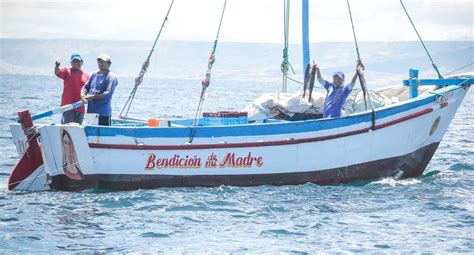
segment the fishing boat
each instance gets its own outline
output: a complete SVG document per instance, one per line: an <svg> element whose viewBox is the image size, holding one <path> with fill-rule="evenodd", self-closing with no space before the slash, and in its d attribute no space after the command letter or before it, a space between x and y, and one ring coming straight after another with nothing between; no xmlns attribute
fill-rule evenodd
<svg viewBox="0 0 474 255"><path fill-rule="evenodd" d="M372 107L338 118L322 118L318 114L303 118L281 118L270 117L257 120L249 119L246 113L219 112L215 113L202 113L202 105L206 90L210 85L211 70L214 63L218 32L210 58L206 76L202 83L202 92L195 118L170 120L150 120L144 121L126 116L138 87L148 66L152 50L143 65L132 92L118 119L110 126L101 126L89 123L83 125L33 124L38 119L78 107L86 103L80 102L33 115L27 110L18 111L18 122L10 125L12 134L20 159L13 169L9 180L8 189L16 191L61 190L76 191L91 189L124 190L145 189L165 187L214 187L224 185L246 186L267 185L294 185L307 183L324 184L335 184L389 177L401 178L416 177L421 175L438 147L451 121L474 80L473 73L433 79L419 79L417 69L410 69L408 78L398 85L389 89L380 89L378 93L387 93L390 89L398 91L396 102L374 108L365 84L361 84L366 103ZM307 25L308 1L303 0L303 37L304 67L309 65ZM282 96L285 92L288 73L287 51L284 51ZM305 89L315 77L305 74ZM285 21L289 14L285 7ZM225 7L225 3L221 17L221 25ZM161 34L161 29L152 48ZM287 50L287 32L285 40ZM289 7L289 0L284 4Z"/></svg>

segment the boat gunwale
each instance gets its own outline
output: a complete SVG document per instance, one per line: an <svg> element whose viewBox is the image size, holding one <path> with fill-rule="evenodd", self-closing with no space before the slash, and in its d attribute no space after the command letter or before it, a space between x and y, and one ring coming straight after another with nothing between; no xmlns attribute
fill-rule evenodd
<svg viewBox="0 0 474 255"><path fill-rule="evenodd" d="M304 138L292 138L284 140L262 141L254 142L232 143L221 143L199 144L164 145L127 144L117 144L95 143L89 143L90 148L109 149L145 150L188 150L201 149L224 148L260 147L269 146L274 146L298 144L322 141L339 138L361 134L371 131L369 127L360 129L334 134L329 135ZM380 124L375 126L375 130L377 130L391 126L432 112L434 108L427 108L423 110L386 123Z"/></svg>

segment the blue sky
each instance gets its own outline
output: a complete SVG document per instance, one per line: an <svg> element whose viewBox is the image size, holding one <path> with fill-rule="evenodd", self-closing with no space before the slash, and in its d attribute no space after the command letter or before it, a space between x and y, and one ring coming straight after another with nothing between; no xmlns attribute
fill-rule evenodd
<svg viewBox="0 0 474 255"><path fill-rule="evenodd" d="M170 1L166 0L147 1L143 0L103 0L99 1L83 0L1 0L1 38L61 38L131 40L154 40ZM283 37L282 24L283 0L228 0L226 12L221 33L221 41L258 42L281 42ZM404 2L424 39L445 41L458 40L472 41L474 37L473 21L474 13L474 0L405 0ZM409 41L418 40L409 23L398 0L352 0L351 3L357 35L360 41ZM215 36L223 0L175 0L167 28L162 35L162 40L197 40L212 41ZM352 33L347 9L346 0L310 0L310 42L341 41L352 41ZM301 0L291 0L290 42L301 43Z"/></svg>

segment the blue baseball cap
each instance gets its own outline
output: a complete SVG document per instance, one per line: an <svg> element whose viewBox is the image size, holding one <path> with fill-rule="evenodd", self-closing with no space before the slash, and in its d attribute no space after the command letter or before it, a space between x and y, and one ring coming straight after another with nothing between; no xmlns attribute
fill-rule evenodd
<svg viewBox="0 0 474 255"><path fill-rule="evenodd" d="M71 57L71 61L76 60L78 60L83 61L83 60L79 54L72 54Z"/></svg>
<svg viewBox="0 0 474 255"><path fill-rule="evenodd" d="M333 75L333 76L337 76L344 80L345 78L345 76L343 72L339 71L337 73L336 71Z"/></svg>

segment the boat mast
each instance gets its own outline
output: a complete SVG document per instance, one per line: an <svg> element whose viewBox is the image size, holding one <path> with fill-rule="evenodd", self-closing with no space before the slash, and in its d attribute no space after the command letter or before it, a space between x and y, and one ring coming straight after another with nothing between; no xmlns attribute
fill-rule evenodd
<svg viewBox="0 0 474 255"><path fill-rule="evenodd" d="M305 69L309 63L310 61L310 57L309 36L309 6L309 0L302 0L302 36L303 56L303 79L305 79Z"/></svg>
<svg viewBox="0 0 474 255"><path fill-rule="evenodd" d="M282 91L284 94L287 90L288 72L290 64L289 65L288 55L289 33L289 18L290 0L284 0L284 43L283 56L283 60L281 65L282 77Z"/></svg>

